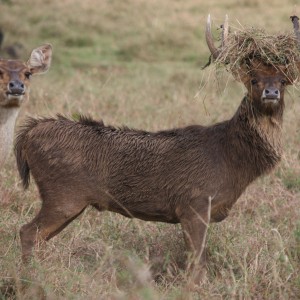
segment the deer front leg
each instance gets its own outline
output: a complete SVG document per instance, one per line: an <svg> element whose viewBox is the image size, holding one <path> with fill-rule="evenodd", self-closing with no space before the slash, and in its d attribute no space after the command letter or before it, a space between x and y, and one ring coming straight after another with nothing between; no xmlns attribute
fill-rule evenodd
<svg viewBox="0 0 300 300"><path fill-rule="evenodd" d="M206 252L205 252L207 232L210 220L211 206L211 198L209 198L208 203L207 210L198 211L191 207L187 209L180 219L188 251L190 252L190 260L188 270L192 278L191 278L194 283L199 283L204 274L206 270Z"/></svg>
<svg viewBox="0 0 300 300"><path fill-rule="evenodd" d="M200 281L202 276L205 272L206 257L205 250L206 238L208 226L206 222L201 218L197 217L186 219L182 219L181 222L187 248L190 254L188 268L188 270L191 275L194 282Z"/></svg>

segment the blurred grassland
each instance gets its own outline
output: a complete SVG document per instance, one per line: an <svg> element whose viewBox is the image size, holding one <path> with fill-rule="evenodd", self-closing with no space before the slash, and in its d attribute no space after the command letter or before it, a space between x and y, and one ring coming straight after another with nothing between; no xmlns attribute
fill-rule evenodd
<svg viewBox="0 0 300 300"><path fill-rule="evenodd" d="M127 219L112 213L101 213L88 209L59 235L37 249L36 259L29 270L21 269L18 229L33 218L41 203L34 183L26 193L22 190L12 154L0 176L4 197L0 202L0 299L42 299L46 295L48 299L279 299L299 299L300 285L300 106L299 87L290 87L286 95L286 107L284 125L284 155L280 166L271 174L259 179L249 187L236 204L227 220L210 226L208 242L208 273L203 285L196 291L188 290L188 274L184 271L185 249L180 226ZM19 41L24 47L23 60L28 59L31 49L45 42L52 43L54 51L52 66L48 73L32 79L31 98L22 111L18 123L22 123L26 115L53 115L60 113L70 116L83 112L114 126L124 125L149 130L156 130L192 124L210 124L232 117L246 90L224 70L216 70L212 67L202 70L209 57L204 34L207 14L211 12L215 28L223 22L224 15L228 14L232 30L243 25L260 26L270 33L291 31L293 27L288 17L298 11L293 9L297 1L278 1L183 0L147 1L143 0L107 1L86 0L45 1L31 0L19 1L8 0L0 2L0 27L5 32L4 46ZM220 32L213 30L216 40Z"/></svg>

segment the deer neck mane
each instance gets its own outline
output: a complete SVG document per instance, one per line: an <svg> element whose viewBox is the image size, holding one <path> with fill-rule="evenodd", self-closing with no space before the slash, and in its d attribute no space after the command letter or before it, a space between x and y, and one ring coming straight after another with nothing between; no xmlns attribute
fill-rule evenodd
<svg viewBox="0 0 300 300"><path fill-rule="evenodd" d="M281 159L282 151L282 117L283 109L278 111L275 115L264 115L255 110L247 95L245 96L235 115L233 117L229 122L229 134L228 138L232 141L230 152L231 157L235 164L239 165L243 164L243 168L252 168L253 170L249 180L251 181L257 177L272 170Z"/></svg>
<svg viewBox="0 0 300 300"><path fill-rule="evenodd" d="M282 151L282 130L283 116L284 104L273 114L265 115L256 110L254 106L251 103L251 101L248 95L246 95L243 100L234 118L235 120L239 119L243 127L247 127L248 131L250 129L252 133L256 132L255 133L280 156Z"/></svg>

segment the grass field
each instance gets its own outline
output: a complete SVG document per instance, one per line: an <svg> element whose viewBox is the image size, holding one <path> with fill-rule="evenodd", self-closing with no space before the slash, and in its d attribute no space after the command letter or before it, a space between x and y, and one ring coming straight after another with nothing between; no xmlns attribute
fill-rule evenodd
<svg viewBox="0 0 300 300"><path fill-rule="evenodd" d="M208 275L197 290L188 290L188 274L184 271L185 249L180 226L126 219L122 216L106 212L101 214L89 208L59 235L48 242L37 247L33 264L26 270L21 266L19 232L21 226L31 220L40 207L40 200L34 183L26 193L21 187L13 154L0 172L1 185L5 196L0 202L0 299L214 299L300 299L300 94L297 86L290 87L286 96L286 108L284 118L284 153L282 161L275 171L252 184L237 202L226 220L210 226L208 241ZM23 108L18 124L27 116L64 114L70 116L82 113L116 126L125 125L150 131L194 124L210 124L232 117L246 90L224 70L216 70L212 67L201 70L208 60L209 52L205 43L204 31L207 14L212 13L215 27L223 22L224 15L228 13L231 26L261 26L271 33L291 31L293 27L288 17L296 12L300 15L300 7L295 9L296 0L278 1L234 0L167 0L163 1L129 0L122 1L70 0L25 1L1 0L0 5L0 26L6 34L4 45L18 41L24 45L23 59L27 59L32 49L45 42L53 44L54 54L51 69L47 74L32 79L31 99Z"/></svg>

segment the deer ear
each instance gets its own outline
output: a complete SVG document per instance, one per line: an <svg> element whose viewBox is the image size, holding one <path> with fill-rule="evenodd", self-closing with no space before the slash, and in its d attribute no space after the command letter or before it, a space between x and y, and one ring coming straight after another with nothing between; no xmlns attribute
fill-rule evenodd
<svg viewBox="0 0 300 300"><path fill-rule="evenodd" d="M49 68L51 63L52 53L52 46L49 44L45 44L33 50L27 63L28 67L29 67L32 74L37 74L46 72Z"/></svg>

